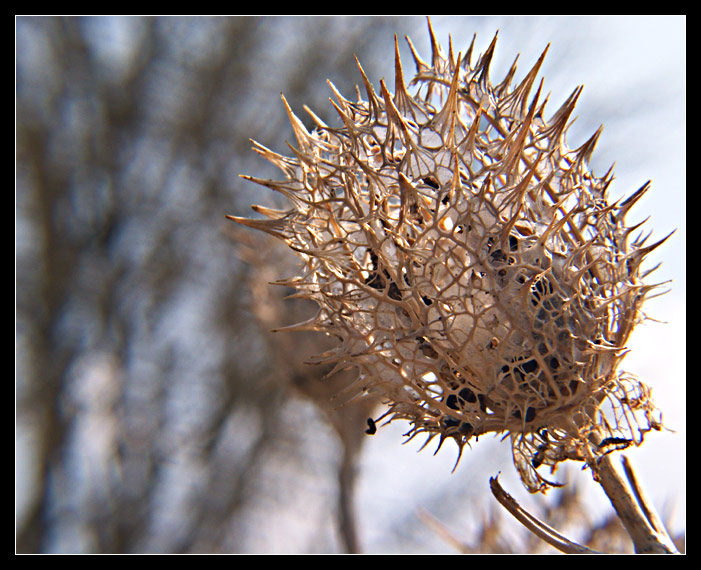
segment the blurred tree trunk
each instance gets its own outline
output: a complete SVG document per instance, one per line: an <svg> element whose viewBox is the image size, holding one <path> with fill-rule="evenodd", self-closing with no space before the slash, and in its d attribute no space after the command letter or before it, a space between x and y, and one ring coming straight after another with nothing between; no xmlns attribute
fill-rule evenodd
<svg viewBox="0 0 701 570"><path fill-rule="evenodd" d="M326 100L328 89L319 92L331 61L343 61L334 80L349 83L355 72L351 51L387 22L326 19L246 18L21 18L17 19L17 422L29 475L17 527L17 552L81 551L96 552L186 551L208 547L236 550L236 532L220 530L257 501L254 488L281 428L281 409L301 397L288 394L293 380L280 374L288 365L271 352L250 303L246 270L224 228L224 214L244 210L251 201L237 177L254 158L247 137L261 135L267 144L281 145L290 130L278 95L282 89L292 102ZM230 425L241 421L252 427L237 445ZM169 527L172 508L182 515L175 532ZM216 529L225 536L203 538L203 529ZM102 448L85 444L102 435ZM97 424L110 433L90 433ZM223 449L239 445L230 458ZM197 485L186 477L195 468ZM310 368L310 379L321 372Z"/></svg>

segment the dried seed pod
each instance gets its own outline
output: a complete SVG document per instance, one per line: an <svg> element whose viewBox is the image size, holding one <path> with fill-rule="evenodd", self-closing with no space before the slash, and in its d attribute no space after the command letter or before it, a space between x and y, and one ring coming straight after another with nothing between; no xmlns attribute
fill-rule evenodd
<svg viewBox="0 0 701 570"><path fill-rule="evenodd" d="M469 55L444 56L429 25L433 49L430 65L421 59L410 43L417 71L407 88L396 42L394 95L382 80L378 94L359 65L366 96L352 102L334 90L340 127L329 127L312 114L317 127L310 132L282 97L298 144L293 157L284 157L256 143L255 150L281 168L287 178L278 182L245 177L289 197L292 208L283 212L253 207L269 219L231 219L284 240L303 260L299 274L286 282L320 306L316 318L297 327L316 330L340 339L336 349L315 359L358 368L357 394L378 393L389 403L388 418L410 421L409 439L420 433L456 440L460 452L471 439L488 432L511 434L516 465L526 486L533 491L549 486L535 468L569 459L591 460L605 451L599 442L636 442L661 423L645 384L617 370L631 330L642 317L641 304L655 285L643 282L642 259L657 246L631 236L638 226L626 226L626 215L650 184L626 200L609 204L606 192L614 176L611 171L597 178L587 166L601 129L578 149L569 149L564 135L582 88L578 87L548 120L536 78L548 48L518 85L511 85L516 65L501 83L492 84L488 75L497 37L474 65Z"/></svg>

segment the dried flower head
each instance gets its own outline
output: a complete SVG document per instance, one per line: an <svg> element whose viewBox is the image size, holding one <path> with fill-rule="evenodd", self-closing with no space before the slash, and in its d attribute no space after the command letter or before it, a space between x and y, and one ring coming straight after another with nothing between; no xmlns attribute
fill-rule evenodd
<svg viewBox="0 0 701 570"><path fill-rule="evenodd" d="M230 218L283 239L303 260L298 275L281 283L295 287L299 297L315 300L319 308L317 316L290 329L319 331L337 339L337 347L313 360L359 370L351 396L380 393L389 408L383 419L410 421L409 439L419 434L457 441L459 458L465 444L487 432L511 436L515 464L527 489L540 491L550 485L537 471L567 459L590 461L610 451L641 442L645 432L662 425L646 386L618 369L631 330L642 317L641 304L656 285L644 284L643 258L660 243L645 245L648 236L633 236L640 225L626 225L625 216L650 186L646 184L626 200L609 203L606 193L614 174L596 177L587 166L601 129L579 148L569 149L565 136L581 87L546 121L541 80L531 97L546 50L519 84L514 84L515 63L500 84L490 82L489 71L496 41L472 64L473 41L465 56L442 52L428 23L433 53L430 64L422 60L407 37L417 71L407 88L395 38L395 93L381 80L378 94L359 65L365 93L352 102L333 88L341 126L330 127L307 109L316 126L310 133L283 98L298 146L288 158L254 142L256 151L283 171L285 180L248 179L285 195L293 207L285 211L253 206L265 219Z"/></svg>

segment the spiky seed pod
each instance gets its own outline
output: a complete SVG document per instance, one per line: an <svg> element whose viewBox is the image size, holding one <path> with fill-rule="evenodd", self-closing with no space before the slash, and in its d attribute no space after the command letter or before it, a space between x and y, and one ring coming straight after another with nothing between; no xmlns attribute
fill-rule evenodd
<svg viewBox="0 0 701 570"><path fill-rule="evenodd" d="M626 214L650 186L646 184L628 199L609 204L606 196L613 172L597 178L587 166L601 129L580 147L571 151L564 138L581 88L577 88L547 122L537 76L548 48L520 83L514 85L515 63L503 81L494 86L488 75L497 37L473 65L473 41L465 56L443 53L429 24L433 54L429 64L421 59L407 37L417 70L407 89L396 40L394 94L382 80L377 93L358 62L365 93L352 102L332 87L341 126L329 127L308 109L316 128L310 132L282 97L298 144L289 158L255 143L255 150L283 171L284 181L247 178L285 195L293 206L285 212L254 206L266 219L230 218L284 240L303 260L298 275L281 283L297 288L298 296L314 300L320 306L316 317L289 329L319 331L338 339L337 347L313 360L359 370L351 397L372 393L383 395L389 409L383 419L410 421L409 439L419 434L457 441L460 459L464 445L487 432L510 434L516 468L529 491L543 490L550 484L536 470L569 459L592 461L611 450L642 442L643 434L662 425L646 386L618 369L631 330L640 319L643 300L656 285L645 284L641 261L661 242L646 246L644 237L631 237L638 227L626 225Z"/></svg>

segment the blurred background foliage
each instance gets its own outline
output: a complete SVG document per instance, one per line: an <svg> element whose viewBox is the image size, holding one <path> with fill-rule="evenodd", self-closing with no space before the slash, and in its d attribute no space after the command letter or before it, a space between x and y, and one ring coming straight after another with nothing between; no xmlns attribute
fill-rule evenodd
<svg viewBox="0 0 701 570"><path fill-rule="evenodd" d="M405 68L414 68L402 37L408 33L426 59L430 54L425 19L410 17L17 17L16 28L16 552L152 553L205 552L257 553L535 551L538 547L513 531L485 506L477 507L471 481L479 481L479 496L487 495L487 476L509 468L507 454L497 466L482 454L484 469L471 466L468 485L458 472L448 480L454 457L438 462L442 479L421 467L399 468L389 449L400 448L402 428L386 428L392 443L365 435L366 418L376 413L374 401L338 409L333 395L348 379L319 380L328 370L306 367L303 358L324 349L319 339L266 332L271 328L296 322L311 308L282 300L286 290L265 285L288 275L289 257L266 238L239 233L224 220L225 214L245 214L252 202L272 205L273 198L236 175L279 176L250 149L249 137L283 154L292 135L279 95L281 91L301 117L304 103L328 123L336 122L326 78L349 97L360 79L353 55L357 55L372 82L393 75L393 34L399 36ZM546 80L560 102L578 83L577 66L592 55L577 41L613 33L596 19L584 19L575 26L556 18L458 18L434 18L434 26L445 49L451 31L458 50L465 50L475 31L481 51L499 28L504 72L519 50L524 73L549 41L559 38L561 50L551 49ZM618 108L610 92L595 92L576 129L590 135L600 123L627 125L643 110L657 121L661 95L645 83L662 66L635 84L620 83L633 102ZM684 205L656 212L660 235L683 224ZM683 227L670 271L684 295ZM606 149L604 169L621 157L620 147ZM637 133L615 129L609 147ZM650 161L648 156L636 154L630 172ZM564 504L571 495L560 494L546 508ZM627 194L646 181L632 175ZM683 488L664 497L684 501ZM593 535L601 519L580 530ZM676 91L670 108L677 108L683 95ZM679 365L673 371L677 388L682 383ZM408 489L398 500L391 490ZM426 450L423 461L439 461ZM668 125L679 118L664 114ZM676 454L681 470L686 457Z"/></svg>

